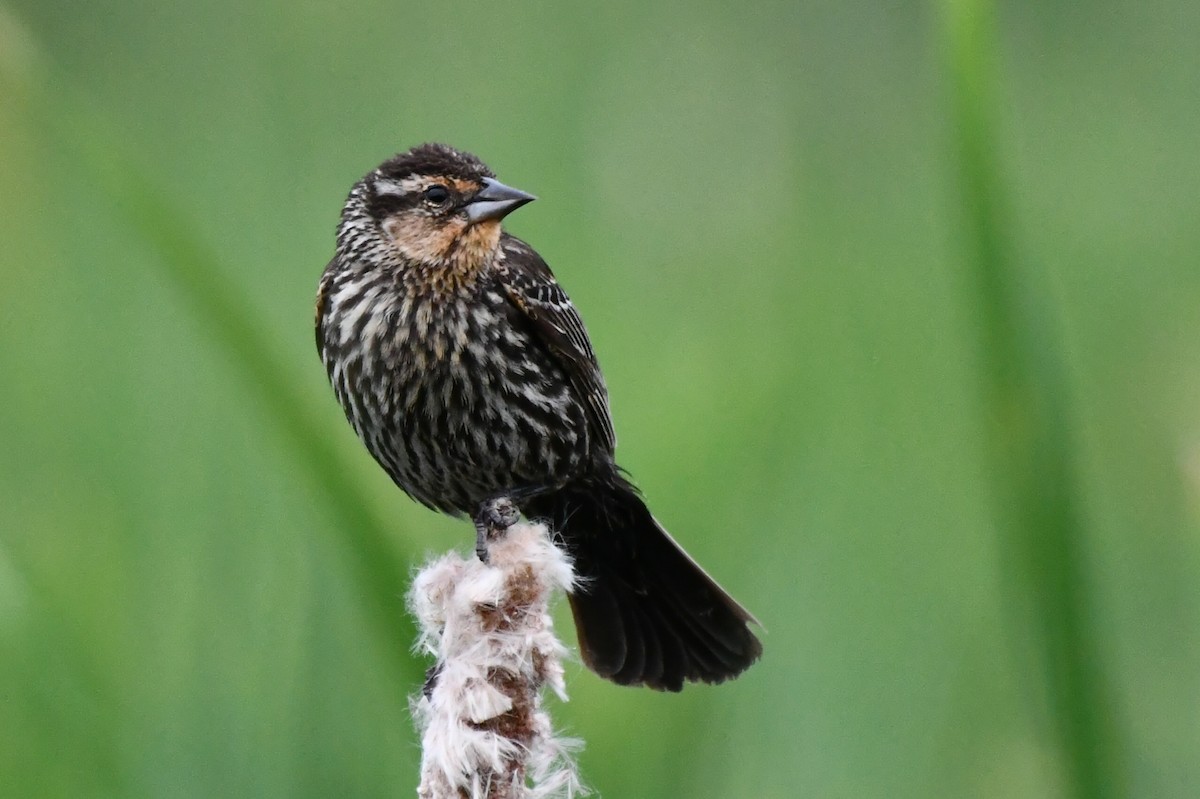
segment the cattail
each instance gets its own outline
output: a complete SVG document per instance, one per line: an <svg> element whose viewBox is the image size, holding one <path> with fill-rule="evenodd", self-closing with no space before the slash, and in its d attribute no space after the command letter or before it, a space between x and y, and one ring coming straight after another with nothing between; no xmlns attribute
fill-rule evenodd
<svg viewBox="0 0 1200 799"><path fill-rule="evenodd" d="M580 743L556 736L541 699L544 684L566 701L562 661L566 651L554 633L547 606L555 590L567 591L575 581L569 558L551 542L544 524L517 523L506 528L489 530L486 563L450 552L425 566L415 580L408 602L421 627L418 648L436 658L422 693L411 702L423 743L419 799L543 799L585 796L588 792L580 783L571 753Z"/></svg>

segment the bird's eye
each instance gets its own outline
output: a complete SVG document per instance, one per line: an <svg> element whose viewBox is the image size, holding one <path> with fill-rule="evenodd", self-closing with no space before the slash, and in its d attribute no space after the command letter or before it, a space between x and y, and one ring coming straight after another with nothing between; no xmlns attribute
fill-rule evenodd
<svg viewBox="0 0 1200 799"><path fill-rule="evenodd" d="M432 205L442 205L447 202L450 197L450 191L444 186L439 184L435 184L425 189L423 193L425 200Z"/></svg>

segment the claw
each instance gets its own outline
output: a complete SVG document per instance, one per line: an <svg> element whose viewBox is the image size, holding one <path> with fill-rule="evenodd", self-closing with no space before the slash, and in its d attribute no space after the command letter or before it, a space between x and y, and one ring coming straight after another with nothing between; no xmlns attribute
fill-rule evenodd
<svg viewBox="0 0 1200 799"><path fill-rule="evenodd" d="M488 562L488 551L487 547L488 531L487 525L477 518L475 521L476 535L475 551L480 561L486 565Z"/></svg>
<svg viewBox="0 0 1200 799"><path fill-rule="evenodd" d="M507 497L496 497L481 504L474 518L476 530L476 542L475 551L481 562L488 563L488 542L498 537L519 520L520 512L513 502Z"/></svg>

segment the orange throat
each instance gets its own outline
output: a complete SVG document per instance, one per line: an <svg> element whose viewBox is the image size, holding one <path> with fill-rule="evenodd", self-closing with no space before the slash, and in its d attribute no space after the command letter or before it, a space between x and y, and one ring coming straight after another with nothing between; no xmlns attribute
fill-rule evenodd
<svg viewBox="0 0 1200 799"><path fill-rule="evenodd" d="M478 276L488 268L499 248L501 225L498 220L489 220L472 225L465 222L439 225L427 225L414 232L411 223L403 226L385 223L385 228L403 262L411 266L407 272L416 287L439 293L456 293L473 284Z"/></svg>

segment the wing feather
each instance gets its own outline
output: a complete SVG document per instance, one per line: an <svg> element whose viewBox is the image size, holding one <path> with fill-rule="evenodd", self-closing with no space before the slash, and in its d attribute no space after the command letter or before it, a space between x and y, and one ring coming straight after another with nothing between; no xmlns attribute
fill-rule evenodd
<svg viewBox="0 0 1200 799"><path fill-rule="evenodd" d="M583 322L569 297L557 282L548 266L535 251L521 240L505 233L501 246L504 257L497 264L504 278L502 282L512 303L530 319L544 340L558 357L588 410L593 429L610 452L615 448L616 442L605 383Z"/></svg>

